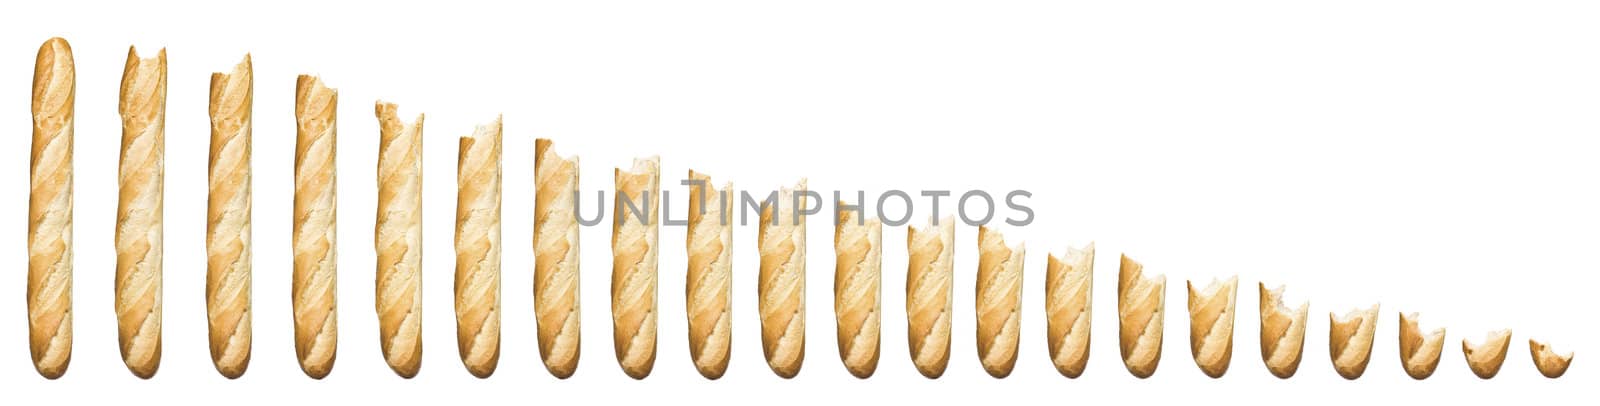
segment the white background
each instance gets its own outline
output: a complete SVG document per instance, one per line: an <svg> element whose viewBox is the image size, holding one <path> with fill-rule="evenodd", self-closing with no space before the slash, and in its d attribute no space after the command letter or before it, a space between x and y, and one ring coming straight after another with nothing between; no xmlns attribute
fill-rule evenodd
<svg viewBox="0 0 1600 406"><path fill-rule="evenodd" d="M1599 5L1577 1L1352 1L1328 3L1214 0L1086 2L659 2L348 4L341 2L10 2L0 14L1 189L0 254L10 264L0 303L0 370L10 401L223 402L680 402L740 403L921 402L964 404L1091 402L1326 403L1454 400L1476 403L1575 400L1594 380L1600 225L1595 136L1600 129ZM779 380L761 359L755 297L755 226L736 229L734 352L726 378L706 382L690 365L683 312L684 229L661 230L659 355L653 376L638 382L624 376L613 359L609 321L609 226L583 229L583 359L575 377L557 381L539 364L531 299L532 144L535 137L553 138L560 153L581 156L583 190L610 190L612 168L659 153L675 219L683 219L685 188L673 183L691 168L760 192L807 177L815 190L1031 189L1037 221L1006 235L1028 246L1020 359L1010 379L988 378L976 360L973 317L974 227L958 229L954 355L943 379L924 379L911 367L904 335L904 227L885 228L882 361L875 377L858 381L843 370L833 340L831 228L823 217L810 222L808 357L799 378ZM164 46L169 52L164 358L156 378L140 381L125 370L118 355L112 305L118 83L129 44L148 57ZM33 371L27 349L24 289L30 79L37 46L52 35L70 40L77 65L75 343L71 368L61 380L47 381ZM246 376L232 382L216 374L207 355L203 298L208 74L228 70L248 51L255 63L254 357ZM289 290L294 75L314 73L339 90L339 352L332 375L317 382L299 372L292 348ZM372 102L397 101L404 117L426 112L425 362L417 379L398 379L380 358L372 297L376 132ZM499 370L486 381L469 376L456 358L451 292L456 137L505 114L503 347ZM1061 378L1047 359L1043 315L1044 254L1093 240L1098 243L1092 358L1082 379ZM1123 251L1168 277L1165 357L1155 377L1139 381L1123 370L1116 346L1115 265ZM1220 381L1204 377L1188 357L1184 281L1241 275L1233 368ZM1268 375L1258 356L1255 282L1287 283L1290 300L1313 303L1300 374L1284 382ZM1373 361L1364 378L1348 383L1333 372L1327 356L1327 315L1378 302L1383 304ZM1398 366L1395 312L1422 311L1424 328L1449 327L1447 350L1434 378L1415 383ZM1458 342L1502 326L1516 332L1501 376L1481 382L1464 365ZM1525 349L1530 335L1579 353L1571 372L1557 381L1538 376Z"/></svg>

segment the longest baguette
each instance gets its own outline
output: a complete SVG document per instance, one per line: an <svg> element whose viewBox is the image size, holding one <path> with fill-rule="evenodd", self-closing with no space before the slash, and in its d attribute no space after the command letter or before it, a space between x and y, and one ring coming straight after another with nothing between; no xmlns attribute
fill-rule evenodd
<svg viewBox="0 0 1600 406"><path fill-rule="evenodd" d="M949 362L952 314L952 295L954 236L954 218L948 216L940 219L933 219L931 224L925 227L910 226L907 233L908 267L906 287L907 328L910 353L915 368L924 376L931 379L941 377Z"/></svg>
<svg viewBox="0 0 1600 406"><path fill-rule="evenodd" d="M614 225L612 242L613 260L611 295L614 344L617 360L625 373L635 379L644 379L652 370L656 355L657 323L657 261L659 201L659 159L653 157L648 159L636 159L631 170L616 169L614 173L615 188Z"/></svg>
<svg viewBox="0 0 1600 406"><path fill-rule="evenodd" d="M491 124L479 126L470 137L462 137L459 141L458 186L455 245L456 263L454 292L459 354L468 371L476 377L486 378L494 373L498 363L500 348L501 173L501 120L497 118Z"/></svg>
<svg viewBox="0 0 1600 406"><path fill-rule="evenodd" d="M841 358L847 370L858 378L868 378L875 372L880 357L881 271L882 223L877 217L863 221L860 210L841 211L837 219L835 233L836 266L834 284L837 339Z"/></svg>
<svg viewBox="0 0 1600 406"><path fill-rule="evenodd" d="M806 181L802 180L794 189L786 188L779 191L776 204L764 204L761 210L758 241L760 256L760 266L758 280L758 297L764 355L770 368L780 377L791 378L798 374L803 362L805 343L805 222L799 211L805 206Z"/></svg>
<svg viewBox="0 0 1600 406"><path fill-rule="evenodd" d="M206 296L210 352L215 367L225 378L236 379L246 371L251 356L251 287L252 283L251 250L251 114L253 94L253 83L250 57L246 56L229 74L213 73L210 85L210 155L208 173L207 260Z"/></svg>
<svg viewBox="0 0 1600 406"><path fill-rule="evenodd" d="M1021 295L1025 247L1020 244L1014 247L1008 245L1000 232L984 227L979 227L978 247L980 256L977 273L976 288L977 344L979 358L985 371L995 378L1004 378L1010 374L1016 363L1020 337Z"/></svg>
<svg viewBox="0 0 1600 406"><path fill-rule="evenodd" d="M710 176L690 170L688 177L692 181L699 181L690 185L687 245L688 265L686 276L686 304L691 358L698 372L708 379L719 379L725 372L729 362L731 349L732 219L729 209L732 190L732 183L724 184L720 190L712 185Z"/></svg>
<svg viewBox="0 0 1600 406"><path fill-rule="evenodd" d="M414 377L419 372L422 353L421 239L422 227L422 136L424 117L419 114L409 126L397 118L398 106L378 101L374 107L380 126L380 147L377 168L377 214L374 236L377 259L375 304L380 326L380 345L387 364L399 375L406 378Z"/></svg>
<svg viewBox="0 0 1600 406"><path fill-rule="evenodd" d="M293 229L294 268L291 293L293 310L296 354L302 371L314 379L322 379L332 370L337 348L336 276L337 272L336 229L336 124L337 91L327 88L317 78L303 75L297 79L295 106L297 129L294 175L295 179Z"/></svg>
<svg viewBox="0 0 1600 406"><path fill-rule="evenodd" d="M576 220L576 196L579 177L578 157L563 158L554 151L551 140L537 138L535 155L536 189L534 236L535 253L534 300L540 353L545 366L550 373L561 379L569 378L575 371L580 353L580 320L579 225Z"/></svg>
<svg viewBox="0 0 1600 406"><path fill-rule="evenodd" d="M28 234L29 262L27 293L30 353L37 372L48 379L57 379L66 372L72 353L72 281L73 146L75 115L75 70L71 47L63 38L51 38L41 45L36 59L31 110L33 125L30 167L29 229Z"/></svg>
<svg viewBox="0 0 1600 406"><path fill-rule="evenodd" d="M163 217L164 131L166 88L166 53L164 48L153 58L141 59L135 48L130 47L121 84L119 111L123 127L119 165L119 194L115 240L117 259L114 289L114 300L118 323L119 349L125 364L134 375L144 379L152 378L159 368L161 356Z"/></svg>

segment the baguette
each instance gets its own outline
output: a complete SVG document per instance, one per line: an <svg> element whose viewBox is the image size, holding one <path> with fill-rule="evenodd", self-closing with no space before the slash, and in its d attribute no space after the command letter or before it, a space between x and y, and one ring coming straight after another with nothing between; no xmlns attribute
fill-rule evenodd
<svg viewBox="0 0 1600 406"><path fill-rule="evenodd" d="M1021 295L1025 249L1022 244L1012 247L1007 245L1003 235L986 227L980 227L978 239L979 260L976 285L977 348L980 362L987 373L996 378L1005 378L1011 373L1016 363L1019 344Z"/></svg>
<svg viewBox="0 0 1600 406"><path fill-rule="evenodd" d="M1371 351L1379 309L1379 305L1375 304L1369 309L1352 311L1341 317L1330 313L1330 354L1334 366L1339 375L1348 380L1357 379L1363 374L1371 358Z"/></svg>
<svg viewBox="0 0 1600 406"><path fill-rule="evenodd" d="M401 377L412 378L419 372L422 354L422 261L422 136L424 116L419 114L411 124L406 124L398 118L398 106L378 101L374 108L380 127L380 146L377 167L377 210L374 235L374 241L377 260L375 305L380 327L380 344L386 363Z"/></svg>
<svg viewBox="0 0 1600 406"><path fill-rule="evenodd" d="M1143 265L1123 255L1120 262L1118 291L1119 337L1121 353L1126 369L1134 376L1142 379L1150 377L1158 367L1162 351L1164 323L1165 275L1146 278L1143 274Z"/></svg>
<svg viewBox="0 0 1600 406"><path fill-rule="evenodd" d="M1260 324L1260 342L1262 358L1269 372L1280 379L1286 379L1295 375L1302 358L1309 304L1303 301L1297 308L1291 309L1283 303L1283 287L1268 289L1264 283L1259 283Z"/></svg>
<svg viewBox="0 0 1600 406"><path fill-rule="evenodd" d="M337 91L325 87L317 78L303 75L297 78L295 105L297 128L294 174L294 191L292 243L294 255L291 296L293 311L295 348L300 367L305 374L314 379L321 379L331 372L336 355L337 343L337 280L336 211Z"/></svg>
<svg viewBox="0 0 1600 406"><path fill-rule="evenodd" d="M1444 328L1434 329L1425 334L1419 329L1418 317L1417 313L1399 313L1399 349L1400 357L1403 368L1410 377L1417 380L1425 379L1433 374L1440 360L1446 332Z"/></svg>
<svg viewBox="0 0 1600 406"><path fill-rule="evenodd" d="M1464 338L1462 342L1462 348L1469 368L1476 376L1482 379L1490 379L1497 375L1507 355L1512 332L1508 329L1503 329L1490 332L1484 342L1474 344Z"/></svg>
<svg viewBox="0 0 1600 406"><path fill-rule="evenodd" d="M935 220L927 227L910 226L907 233L908 267L906 287L906 306L908 339L911 358L917 371L927 378L933 379L941 377L949 363L952 315L952 295L954 236L954 217L947 217Z"/></svg>
<svg viewBox="0 0 1600 406"><path fill-rule="evenodd" d="M73 336L72 298L73 282L72 220L73 206L73 155L75 112L75 69L71 46L58 36L43 43L38 52L35 67L31 108L33 124L30 172L27 297L30 352L36 371L46 379L57 379L65 373L71 359Z"/></svg>
<svg viewBox="0 0 1600 406"><path fill-rule="evenodd" d="M624 372L633 379L643 379L651 373L656 355L657 323L657 258L659 205L659 157L636 159L631 170L616 169L614 173L615 188L614 225L612 242L613 266L611 289L614 344L617 359Z"/></svg>
<svg viewBox="0 0 1600 406"><path fill-rule="evenodd" d="M1539 372L1544 376L1552 379L1561 377L1569 367L1573 357L1573 352L1568 352L1564 354L1557 353L1546 343L1531 339L1529 341L1531 355L1535 365Z"/></svg>
<svg viewBox="0 0 1600 406"><path fill-rule="evenodd" d="M1225 374L1231 363L1233 343L1233 331L1238 277L1234 276L1219 284L1215 280L1203 290L1196 290L1192 280L1187 284L1189 295L1188 305L1191 325L1190 340L1192 355L1198 367L1210 378L1220 378Z"/></svg>
<svg viewBox="0 0 1600 406"><path fill-rule="evenodd" d="M764 356L769 366L776 375L786 379L795 377L802 367L805 353L805 220L800 211L806 204L806 181L802 179L795 188L784 188L779 191L777 204L762 204L758 240L760 259L758 282L758 298Z"/></svg>
<svg viewBox="0 0 1600 406"><path fill-rule="evenodd" d="M459 355L467 370L477 378L488 378L497 368L500 350L501 182L501 158L502 128L501 119L497 117L491 124L478 126L471 136L459 138L458 185L455 242L456 259L454 297Z"/></svg>
<svg viewBox="0 0 1600 406"><path fill-rule="evenodd" d="M541 358L547 370L559 379L569 378L575 371L580 353L580 319L579 225L576 221L576 197L579 178L578 157L566 158L556 154L549 139L537 139L535 155L536 188L534 236L535 267L534 280L534 301Z"/></svg>
<svg viewBox="0 0 1600 406"><path fill-rule="evenodd" d="M837 335L840 356L847 370L858 378L866 379L875 373L880 356L881 270L882 223L877 217L863 220L860 211L840 211L836 223L834 244L836 255L834 286Z"/></svg>
<svg viewBox="0 0 1600 406"><path fill-rule="evenodd" d="M119 193L115 238L117 261L114 302L118 321L119 350L126 366L137 378L150 379L159 369L162 346L162 293L164 133L167 70L165 49L160 50L155 58L141 59L135 48L130 47L121 84L119 108L123 129L118 173Z"/></svg>
<svg viewBox="0 0 1600 406"><path fill-rule="evenodd" d="M251 255L251 139L253 92L253 82L250 56L246 55L230 74L213 73L210 84L210 119L211 129L208 180L209 184L206 245L207 259L206 297L210 352L215 367L220 374L229 379L236 379L245 372L249 364L252 344L251 323L252 264Z"/></svg>
<svg viewBox="0 0 1600 406"><path fill-rule="evenodd" d="M1088 362L1091 326L1094 254L1095 244L1091 243L1081 248L1068 248L1063 256L1049 255L1047 259L1046 296L1048 343L1051 359L1058 372L1067 377L1074 378L1081 376Z"/></svg>
<svg viewBox="0 0 1600 406"><path fill-rule="evenodd" d="M702 182L690 185L687 242L688 267L686 275L686 304L691 358L698 372L707 379L719 379L726 371L731 353L731 289L733 276L731 267L732 239L732 218L728 207L732 190L732 183L725 183L720 190L712 185L710 176L690 170L689 180Z"/></svg>

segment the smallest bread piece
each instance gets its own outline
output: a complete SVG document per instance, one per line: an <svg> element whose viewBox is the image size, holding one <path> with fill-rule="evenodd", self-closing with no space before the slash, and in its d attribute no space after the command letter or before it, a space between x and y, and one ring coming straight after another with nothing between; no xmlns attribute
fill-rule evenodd
<svg viewBox="0 0 1600 406"><path fill-rule="evenodd" d="M1552 379L1561 377L1566 371L1570 365L1574 354L1571 351L1564 354L1557 353L1546 343L1531 339L1529 341L1531 354L1535 365L1541 374L1546 377Z"/></svg>

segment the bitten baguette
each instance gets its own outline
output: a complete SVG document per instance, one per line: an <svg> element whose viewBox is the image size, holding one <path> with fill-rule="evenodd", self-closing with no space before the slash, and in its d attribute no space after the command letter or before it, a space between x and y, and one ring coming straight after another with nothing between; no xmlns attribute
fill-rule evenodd
<svg viewBox="0 0 1600 406"><path fill-rule="evenodd" d="M397 105L379 102L374 106L380 129L380 146L377 167L377 204L374 240L377 259L375 304L380 326L380 346L387 364L399 375L406 378L414 377L419 372L422 353L422 286L422 221L422 136L424 117L419 114L411 125L398 119Z"/></svg>
<svg viewBox="0 0 1600 406"><path fill-rule="evenodd" d="M458 185L455 243L456 261L454 295L459 355L467 370L477 378L488 378L497 368L500 350L501 206L501 160L502 126L500 118L496 118L491 124L478 126L471 136L459 138Z"/></svg>
<svg viewBox="0 0 1600 406"><path fill-rule="evenodd" d="M1141 264L1123 255L1120 262L1118 290L1119 336L1121 353L1126 369L1137 378L1147 378L1155 372L1159 364L1162 350L1164 321L1165 275L1146 279Z"/></svg>
<svg viewBox="0 0 1600 406"><path fill-rule="evenodd" d="M1467 339L1463 339L1462 347L1468 366L1475 375L1482 379L1490 379L1497 375L1507 355L1512 332L1508 329L1503 329L1490 332L1485 340L1475 345Z"/></svg>
<svg viewBox="0 0 1600 406"><path fill-rule="evenodd" d="M1046 282L1046 303L1048 323L1048 345L1052 361L1059 373L1070 378L1080 377L1087 364L1090 343L1094 254L1095 244L1091 243L1081 248L1068 248L1063 256L1058 257L1054 254L1048 255Z"/></svg>
<svg viewBox="0 0 1600 406"><path fill-rule="evenodd" d="M75 67L70 45L63 38L51 38L42 44L36 57L31 108L33 125L30 170L27 297L30 352L36 371L46 379L56 379L64 374L71 360L73 337L72 297L73 285L72 215L73 211L73 154L75 115Z"/></svg>
<svg viewBox="0 0 1600 406"><path fill-rule="evenodd" d="M1569 367L1573 357L1573 353L1569 352L1562 354L1556 352L1546 343L1531 339L1529 340L1530 350L1535 366L1543 376L1553 379L1561 377Z"/></svg>
<svg viewBox="0 0 1600 406"><path fill-rule="evenodd" d="M1379 304L1375 304L1366 310L1354 310L1342 317L1330 313L1330 354L1334 366L1339 375L1349 380L1357 379L1363 374L1370 360L1379 308Z"/></svg>
<svg viewBox="0 0 1600 406"><path fill-rule="evenodd" d="M1002 233L980 226L978 240L979 260L976 283L977 348L980 362L987 373L996 378L1003 378L1009 375L1015 366L1019 344L1021 295L1025 248L1021 243L1014 247L1007 245Z"/></svg>
<svg viewBox="0 0 1600 406"><path fill-rule="evenodd" d="M1192 281L1187 284L1189 295L1188 305L1191 325L1190 340L1192 355L1198 367L1210 378L1220 378L1225 374L1231 363L1233 343L1233 331L1238 277L1234 276L1221 283L1214 281L1203 290L1196 290Z"/></svg>
<svg viewBox="0 0 1600 406"><path fill-rule="evenodd" d="M732 183L726 183L719 189L713 186L709 176L690 170L689 180L699 182L690 185L687 242L688 267L686 277L686 304L691 358L698 372L707 379L719 379L726 371L731 353L731 290L733 274L731 269L732 237L732 218L730 212L732 197Z"/></svg>
<svg viewBox="0 0 1600 406"><path fill-rule="evenodd" d="M1446 332L1444 328L1434 329L1424 334L1419 327L1418 313L1399 313L1399 350L1401 362L1404 370L1411 378L1419 380L1425 379L1433 374L1440 360Z"/></svg>
<svg viewBox="0 0 1600 406"><path fill-rule="evenodd" d="M657 323L657 268L660 194L659 189L659 158L652 157L647 159L636 159L631 170L616 169L614 173L615 188L614 225L612 242L613 260L611 295L615 353L620 366L629 377L642 380L651 373L656 355Z"/></svg>
<svg viewBox="0 0 1600 406"><path fill-rule="evenodd" d="M123 130L118 174L119 192L115 238L117 261L114 302L118 321L119 348L125 364L134 375L144 379L152 378L159 368L161 356L163 218L164 132L166 90L166 53L164 48L153 58L141 59L134 48L130 47L121 84L119 107Z"/></svg>
<svg viewBox="0 0 1600 406"><path fill-rule="evenodd" d="M249 364L252 344L251 323L252 263L251 258L251 142L253 83L250 57L246 55L230 74L213 73L210 84L210 118L211 130L208 178L209 186L207 224L207 261L206 296L210 352L215 367L225 378L236 379L245 372Z"/></svg>
<svg viewBox="0 0 1600 406"><path fill-rule="evenodd" d="M852 211L840 211L836 223L834 245L836 256L834 286L837 339L841 359L849 372L858 378L869 378L875 371L880 357L881 271L882 223L877 217L863 220L859 209Z"/></svg>
<svg viewBox="0 0 1600 406"><path fill-rule="evenodd" d="M952 317L954 230L955 218L947 216L923 227L910 226L907 233L908 267L906 286L906 306L908 339L911 358L916 369L924 376L931 379L941 377L949 362Z"/></svg>
<svg viewBox="0 0 1600 406"><path fill-rule="evenodd" d="M579 226L577 222L575 202L579 177L578 157L565 158L556 153L549 139L536 139L535 144L535 201L534 250L535 254L534 299L540 354L546 369L553 375L562 379L568 378L575 372L580 354L580 265Z"/></svg>
<svg viewBox="0 0 1600 406"><path fill-rule="evenodd" d="M292 243L294 255L291 296L293 311L296 353L302 372L315 379L321 379L331 372L336 356L337 340L336 158L337 91L329 89L313 76L299 76L296 85L295 111L297 130L294 175L294 191Z"/></svg>
<svg viewBox="0 0 1600 406"><path fill-rule="evenodd" d="M758 283L758 298L764 355L770 368L780 377L791 378L798 374L803 363L805 352L805 220L799 211L807 205L805 196L806 181L802 180L794 189L784 188L779 191L776 204L762 204L758 240L760 256Z"/></svg>
<svg viewBox="0 0 1600 406"><path fill-rule="evenodd" d="M1295 375L1302 358L1309 304L1305 301L1292 310L1283 303L1283 287L1268 289L1264 283L1259 283L1260 324L1260 342L1262 358L1268 370L1275 376L1282 379L1286 379Z"/></svg>

